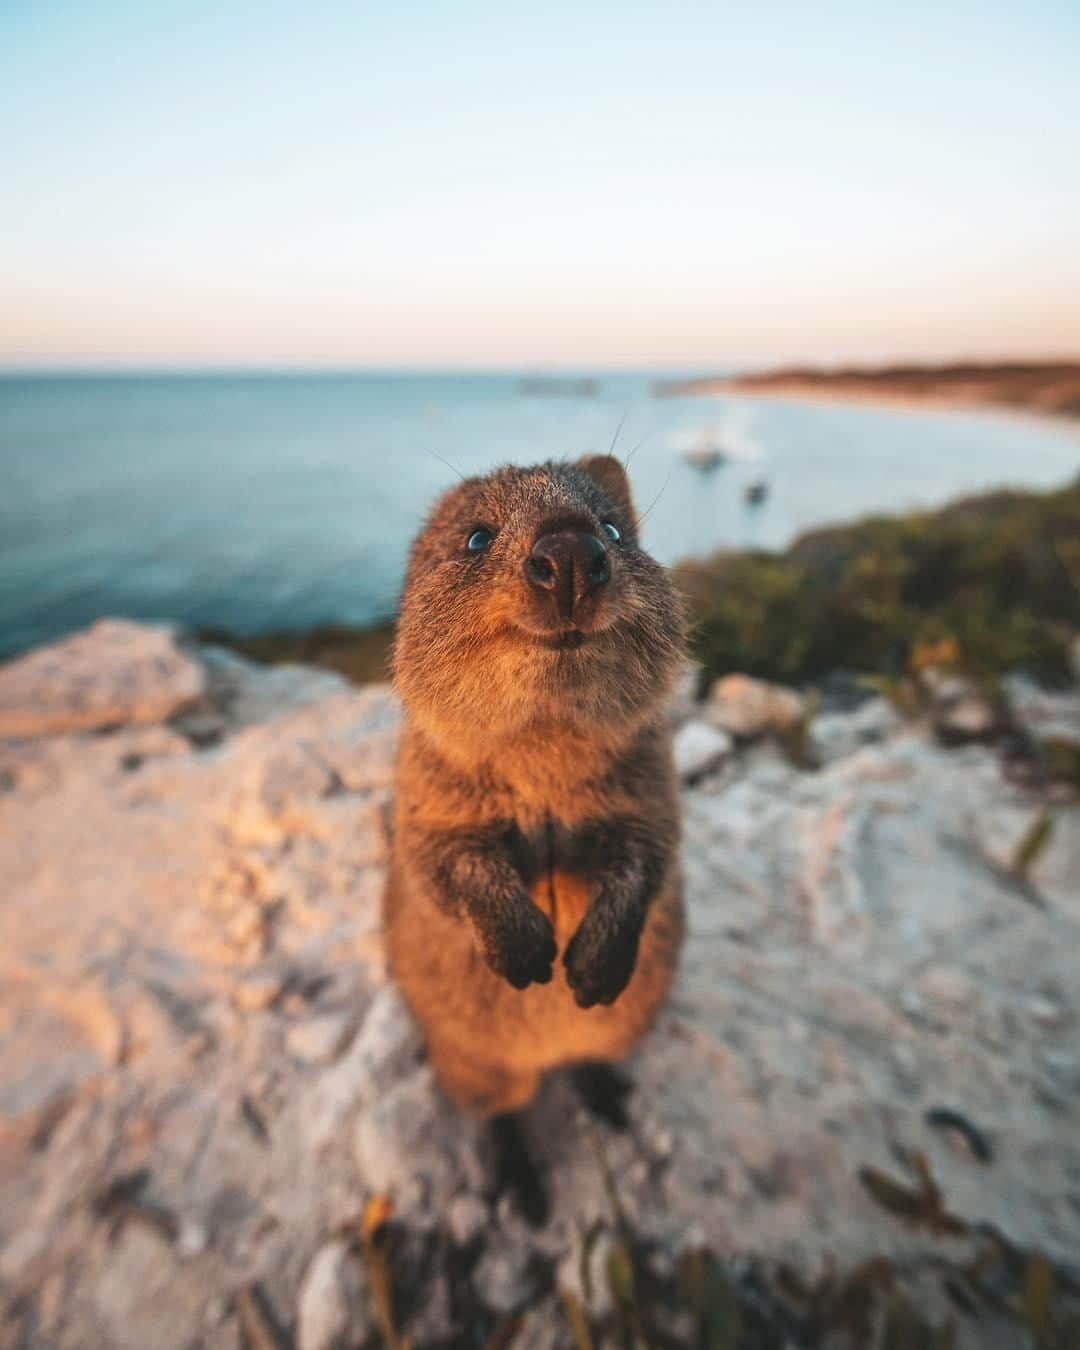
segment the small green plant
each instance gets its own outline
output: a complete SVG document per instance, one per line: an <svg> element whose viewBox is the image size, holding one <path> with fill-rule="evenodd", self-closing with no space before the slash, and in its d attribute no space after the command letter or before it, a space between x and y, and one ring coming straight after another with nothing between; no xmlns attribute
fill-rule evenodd
<svg viewBox="0 0 1080 1350"><path fill-rule="evenodd" d="M1017 843L1013 856L1013 869L1022 878L1027 879L1031 869L1048 846L1053 836L1054 820L1052 813L1044 809L1032 823Z"/></svg>

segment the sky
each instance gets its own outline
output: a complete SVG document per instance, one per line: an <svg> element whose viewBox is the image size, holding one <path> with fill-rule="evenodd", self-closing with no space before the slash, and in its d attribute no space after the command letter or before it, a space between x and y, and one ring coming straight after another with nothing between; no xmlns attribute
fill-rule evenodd
<svg viewBox="0 0 1080 1350"><path fill-rule="evenodd" d="M277 4L0 0L0 366L248 366L727 369L786 363L1080 354L1080 2L775 4L453 3L449 0Z"/></svg>

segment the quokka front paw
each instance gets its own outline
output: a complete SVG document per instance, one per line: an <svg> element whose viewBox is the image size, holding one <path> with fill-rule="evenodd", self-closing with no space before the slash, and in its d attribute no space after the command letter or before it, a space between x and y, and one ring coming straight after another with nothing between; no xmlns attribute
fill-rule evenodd
<svg viewBox="0 0 1080 1350"><path fill-rule="evenodd" d="M569 983L578 1005L585 1008L600 1004L608 1005L614 1002L627 986L635 968L642 925L624 916L621 921L604 907L595 905L587 913L568 946L563 958Z"/></svg>
<svg viewBox="0 0 1080 1350"><path fill-rule="evenodd" d="M480 934L483 953L489 967L517 989L523 989L532 983L546 984L552 979L552 965L557 953L553 927L548 917L523 893L504 902L486 916Z"/></svg>

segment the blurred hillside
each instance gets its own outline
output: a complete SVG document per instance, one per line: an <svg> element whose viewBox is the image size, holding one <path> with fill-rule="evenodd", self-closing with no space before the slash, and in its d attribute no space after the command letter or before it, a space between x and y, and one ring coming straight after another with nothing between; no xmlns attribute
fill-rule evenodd
<svg viewBox="0 0 1080 1350"><path fill-rule="evenodd" d="M710 378L664 384L659 391L665 394L710 394L731 391L770 395L836 398L952 406L991 406L1073 417L1080 416L1080 362L992 362L864 367L822 368L795 366L721 379Z"/></svg>

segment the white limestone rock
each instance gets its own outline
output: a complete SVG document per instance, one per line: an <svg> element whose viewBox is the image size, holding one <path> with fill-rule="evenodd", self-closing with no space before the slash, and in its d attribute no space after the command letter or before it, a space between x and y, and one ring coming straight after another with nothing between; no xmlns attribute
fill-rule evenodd
<svg viewBox="0 0 1080 1350"><path fill-rule="evenodd" d="M804 716L803 698L793 689L763 681L741 674L732 674L719 679L712 685L703 713L712 725L742 740L751 740L767 734L783 735L796 729Z"/></svg>
<svg viewBox="0 0 1080 1350"><path fill-rule="evenodd" d="M199 699L206 689L204 668L178 647L173 629L110 619L101 621L67 639L31 652L0 667L0 740L89 731L126 724L160 722Z"/></svg>
<svg viewBox="0 0 1080 1350"><path fill-rule="evenodd" d="M362 1265L344 1241L338 1240L322 1246L314 1255L303 1277L297 1307L297 1350L348 1350L362 1342L372 1323L366 1281Z"/></svg>
<svg viewBox="0 0 1080 1350"><path fill-rule="evenodd" d="M676 771L682 781L693 781L721 766L732 753L733 743L731 736L701 721L693 720L683 724L674 736L673 749Z"/></svg>
<svg viewBox="0 0 1080 1350"><path fill-rule="evenodd" d="M955 1256L956 1240L909 1229L873 1205L857 1177L868 1164L912 1182L899 1159L923 1151L951 1211L1064 1262L1079 1250L1080 823L1074 804L1055 803L1052 835L1022 880L1011 866L1016 845L1046 806L1040 795L1004 778L997 754L978 744L950 750L874 710L854 747L813 773L798 771L766 740L683 790L687 938L672 998L626 1066L634 1085L627 1136L584 1118L566 1078L551 1078L527 1116L528 1143L551 1186L552 1218L536 1231L516 1219L505 1195L493 1204L485 1131L447 1103L424 1060L422 1041L387 973L378 919L398 708L387 688L342 689L225 733L207 750L163 727L126 725L107 737L61 734L0 745L0 1275L20 1342L69 1350L91 1343L236 1344L235 1291L257 1282L306 1345L332 1344L344 1325L341 1273L368 1196L389 1193L400 1230L424 1256L431 1326L451 1326L448 1267L429 1253L476 1244L478 1294L493 1308L528 1308L523 1344L562 1335L561 1309L532 1272L559 1266L577 1235L613 1221L597 1151L602 1148L628 1219L670 1262L695 1233L718 1251L787 1261L807 1274L879 1255L914 1264ZM149 1219L105 1220L98 1198L113 1182L142 1176ZM937 1107L965 1116L995 1145L992 1165L926 1121Z"/></svg>
<svg viewBox="0 0 1080 1350"><path fill-rule="evenodd" d="M853 753L863 746L883 741L899 732L902 722L895 709L885 698L875 697L865 701L853 711L821 714L813 718L809 726L808 747L813 757L821 764L827 764Z"/></svg>

